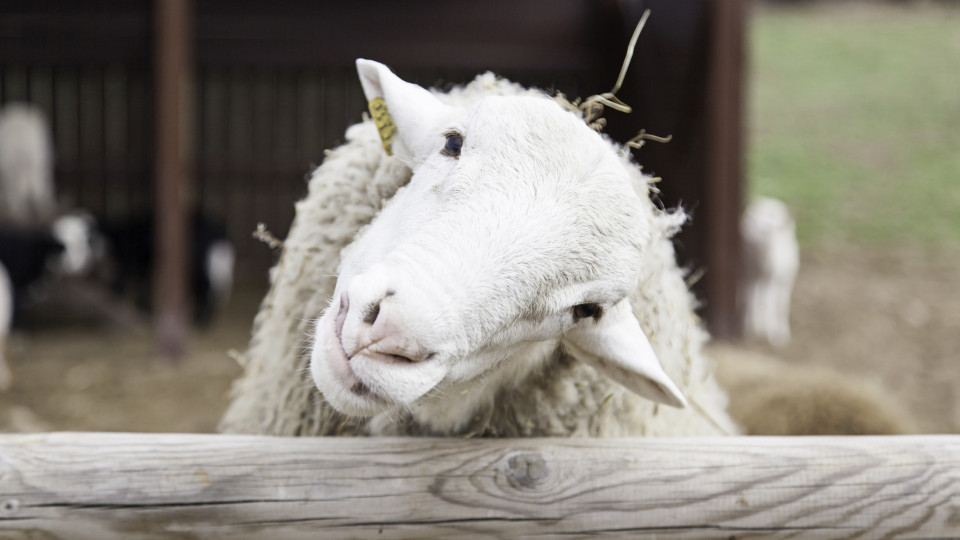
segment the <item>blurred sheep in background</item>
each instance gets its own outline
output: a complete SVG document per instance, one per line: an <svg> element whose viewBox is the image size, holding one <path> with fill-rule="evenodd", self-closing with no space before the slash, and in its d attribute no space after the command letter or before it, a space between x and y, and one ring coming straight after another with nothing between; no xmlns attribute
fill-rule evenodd
<svg viewBox="0 0 960 540"><path fill-rule="evenodd" d="M791 337L789 319L791 296L799 265L799 248L796 236L796 223L786 205L778 200L765 197L756 197L748 205L741 219L740 228L743 241L743 267L740 300L744 315L744 333L746 338L764 340L779 348L785 346Z"/></svg>
<svg viewBox="0 0 960 540"><path fill-rule="evenodd" d="M49 222L54 216L56 209L53 179L53 153L49 127L44 114L37 108L28 104L13 103L0 109L0 223L11 223L23 226L33 226Z"/></svg>
<svg viewBox="0 0 960 540"><path fill-rule="evenodd" d="M0 390L5 390L9 388L12 382L12 373L6 356L7 352L7 341L12 323L13 307L13 292L12 285L4 265L0 262Z"/></svg>

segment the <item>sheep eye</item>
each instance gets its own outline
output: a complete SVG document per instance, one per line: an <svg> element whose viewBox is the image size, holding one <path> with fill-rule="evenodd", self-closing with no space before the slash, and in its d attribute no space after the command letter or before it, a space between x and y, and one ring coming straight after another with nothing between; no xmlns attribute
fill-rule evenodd
<svg viewBox="0 0 960 540"><path fill-rule="evenodd" d="M453 131L445 133L446 139L445 145L441 153L448 156L456 158L460 156L463 140L463 135L458 132Z"/></svg>
<svg viewBox="0 0 960 540"><path fill-rule="evenodd" d="M595 303L586 303L577 305L572 308L574 319L577 320L588 318L599 318L602 314L602 310L601 306Z"/></svg>

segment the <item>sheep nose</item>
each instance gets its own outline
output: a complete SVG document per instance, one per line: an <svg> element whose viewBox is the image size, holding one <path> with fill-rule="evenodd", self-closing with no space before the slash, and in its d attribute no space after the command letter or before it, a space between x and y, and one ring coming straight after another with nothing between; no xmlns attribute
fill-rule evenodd
<svg viewBox="0 0 960 540"><path fill-rule="evenodd" d="M408 323L397 303L391 301L392 293L387 293L381 299L353 307L361 311L356 315L362 322L358 343L360 347L351 357L361 355L387 362L400 363L416 363L428 359L431 355L418 342L407 328ZM337 321L339 329L342 333L342 323L351 309L349 296L345 291L341 296Z"/></svg>

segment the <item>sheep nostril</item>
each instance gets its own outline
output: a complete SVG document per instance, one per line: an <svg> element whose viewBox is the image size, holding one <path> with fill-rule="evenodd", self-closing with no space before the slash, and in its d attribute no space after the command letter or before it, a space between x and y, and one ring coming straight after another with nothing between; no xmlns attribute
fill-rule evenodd
<svg viewBox="0 0 960 540"><path fill-rule="evenodd" d="M342 340L342 332L344 324L349 308L349 299L347 293L343 292L341 295L339 308L335 324L335 329L338 339Z"/></svg>
<svg viewBox="0 0 960 540"><path fill-rule="evenodd" d="M375 323L380 312L380 302L370 305L366 310L362 321L369 325L373 325Z"/></svg>

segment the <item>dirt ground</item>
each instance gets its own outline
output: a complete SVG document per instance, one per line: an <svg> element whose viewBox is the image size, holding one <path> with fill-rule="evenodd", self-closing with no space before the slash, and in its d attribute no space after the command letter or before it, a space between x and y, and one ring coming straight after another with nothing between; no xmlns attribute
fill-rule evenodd
<svg viewBox="0 0 960 540"><path fill-rule="evenodd" d="M725 344L711 348L729 362L743 348L770 353L794 364L831 365L846 373L878 381L913 414L921 432L960 433L960 292L957 288L960 271L960 253L927 253L906 248L873 252L849 247L805 253L795 292L792 317L793 341L779 352L761 345ZM17 333L11 344L12 365L16 378L12 388L0 394L0 429L5 431L88 430L154 432L212 432L226 405L229 384L241 371L228 352L245 348L254 314L263 291L245 290L235 295L229 307L209 330L194 333L189 354L177 364L160 359L149 334L87 326L63 328L36 327Z"/></svg>
<svg viewBox="0 0 960 540"><path fill-rule="evenodd" d="M722 344L710 346L713 356L724 362L736 361L737 352L745 349L769 354L794 365L830 366L846 374L880 384L892 400L912 415L916 430L921 433L960 433L960 251L925 250L908 247L872 251L847 246L804 253L791 307L792 341L780 351L760 344Z"/></svg>
<svg viewBox="0 0 960 540"><path fill-rule="evenodd" d="M191 333L188 352L178 363L161 357L148 327L137 331L91 320L88 313L62 324L62 317L43 312L34 317L29 327L16 333L12 339L9 354L14 377L13 388L0 393L0 431L48 431L52 430L162 432L213 432L226 406L229 385L242 371L229 351L243 351L248 344L252 320L265 290L248 289L235 293L227 307L208 329Z"/></svg>

